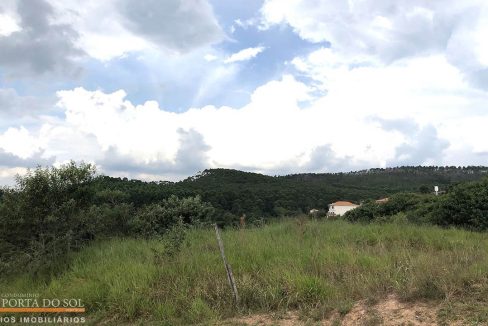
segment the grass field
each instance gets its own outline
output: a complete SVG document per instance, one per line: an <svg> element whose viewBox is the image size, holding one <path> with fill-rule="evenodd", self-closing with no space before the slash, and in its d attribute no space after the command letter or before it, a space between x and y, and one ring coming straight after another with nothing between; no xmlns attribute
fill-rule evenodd
<svg viewBox="0 0 488 326"><path fill-rule="evenodd" d="M38 293L43 297L81 298L86 304L90 323L123 324L184 324L201 323L214 324L235 316L257 313L296 311L306 320L321 320L335 311L344 316L359 299L374 302L393 294L406 301L432 301L440 306L437 315L439 323L447 323L461 316L473 324L488 324L488 234L405 224L352 224L341 221L313 221L302 217L275 223L264 227L224 231L222 235L228 260L233 269L241 299L239 305L234 305L213 230L191 230L180 252L172 257L165 255L164 244L154 240L114 239L96 243L73 256L71 265L64 273L46 283L34 280L27 275L18 275L13 279L0 281L0 293Z"/></svg>

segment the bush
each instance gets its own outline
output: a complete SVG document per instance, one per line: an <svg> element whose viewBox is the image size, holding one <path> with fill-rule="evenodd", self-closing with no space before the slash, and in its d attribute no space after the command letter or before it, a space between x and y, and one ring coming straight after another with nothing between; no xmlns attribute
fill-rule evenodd
<svg viewBox="0 0 488 326"><path fill-rule="evenodd" d="M392 215L396 214L400 212L407 212L416 209L419 205L428 200L434 197L433 196L416 194L417 193L401 193L391 196L390 199L385 203L380 206L382 215Z"/></svg>
<svg viewBox="0 0 488 326"><path fill-rule="evenodd" d="M370 200L365 202L360 206L356 208L345 213L344 218L350 221L357 222L371 222L377 217L381 216L380 209L380 204Z"/></svg>
<svg viewBox="0 0 488 326"><path fill-rule="evenodd" d="M481 181L461 184L452 188L449 193L442 197L437 208L432 214L432 221L436 224L444 226L451 225L457 226L479 231L488 229L488 177Z"/></svg>
<svg viewBox="0 0 488 326"><path fill-rule="evenodd" d="M78 249L92 237L85 232L87 223L86 218L82 212L89 206L93 199L93 192L89 186L95 174L95 168L89 164L83 164L77 165L72 162L59 168L43 168L39 167L23 176L17 176L16 185L13 189L5 189L0 208L0 239L2 239L0 254L3 267L3 272L15 270L19 266L36 272L53 267L53 262L62 259L72 250Z"/></svg>
<svg viewBox="0 0 488 326"><path fill-rule="evenodd" d="M185 198L181 199L174 195L158 204L153 204L142 207L131 222L131 228L135 235L137 235L148 238L151 237L160 237L175 225L179 223L188 224L195 224L208 223L212 221L214 216L215 211L211 205L202 201L200 196Z"/></svg>
<svg viewBox="0 0 488 326"><path fill-rule="evenodd" d="M346 213L345 218L350 221L370 222L378 220L383 221L388 221L391 217L403 212L409 221L418 223L430 221L430 215L437 201L437 197L430 195L424 195L412 193L400 193L393 195L386 203L377 203L374 201L366 201L359 207Z"/></svg>
<svg viewBox="0 0 488 326"><path fill-rule="evenodd" d="M89 164L76 164L72 162L58 168L43 168L39 167L23 176L16 178L16 187L3 189L0 204L0 273L16 272L21 266L28 270L37 274L55 272L55 267L62 268L70 252L78 249L95 238L132 235L146 237L159 237L168 233L168 249L170 253L178 251L184 238L186 227L191 224L208 223L215 220L215 211L211 205L203 202L200 197L179 198L174 195L158 204L147 205L136 211L132 203L127 203L129 197L124 191L109 189L98 189L94 183L95 177L95 168Z"/></svg>
<svg viewBox="0 0 488 326"><path fill-rule="evenodd" d="M131 230L130 228L130 224L135 214L135 210L132 204L121 203L116 205L103 204L101 205L93 205L84 211L85 219L86 223L83 230L89 237L94 238L117 236L123 236L130 235Z"/></svg>

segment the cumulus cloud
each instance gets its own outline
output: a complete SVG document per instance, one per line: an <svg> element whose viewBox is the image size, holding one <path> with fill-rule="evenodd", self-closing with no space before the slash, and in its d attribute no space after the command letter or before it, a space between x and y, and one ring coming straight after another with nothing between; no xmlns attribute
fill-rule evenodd
<svg viewBox="0 0 488 326"><path fill-rule="evenodd" d="M50 101L27 95L33 89L42 94L42 89L27 84L17 88L0 88L0 181L36 162L43 164L62 163L72 159L98 163L104 173L151 179L177 179L209 167L228 167L275 174L306 172L329 172L409 164L483 164L486 160L488 115L486 111L488 79L487 4L481 0L426 2L421 0L388 2L381 0L345 1L265 0L259 16L230 22L240 32L276 33L270 26L285 24L306 41L323 45L285 63L285 70L251 92L233 85L244 67L236 63L253 59L265 50L265 43L230 54L211 45L226 39L208 0L106 0L86 0L81 7L78 0L5 0L0 3L0 66L3 77L44 75L49 73L76 74L78 63L87 64L86 56L105 61L128 55L126 59L105 63L106 69L121 69L114 75L129 76L136 87L107 92L100 89L119 89L96 76L81 87L66 86L66 90L57 92L59 102L54 110ZM221 102L241 92L250 98L246 104L220 107L203 104ZM159 101L136 102L135 98L146 97L149 91L134 95L134 90L145 89L153 87ZM160 103L175 103L183 111L177 114ZM180 107L182 97L190 100L192 108ZM286 27L279 32L289 36ZM141 77L150 82L140 85Z"/></svg>
<svg viewBox="0 0 488 326"><path fill-rule="evenodd" d="M395 158L387 163L388 166L417 165L419 161L425 164L434 165L442 159L443 151L448 148L449 142L438 137L436 128L431 125L429 125L408 136L409 141L408 143L404 143L398 146L395 151Z"/></svg>
<svg viewBox="0 0 488 326"><path fill-rule="evenodd" d="M0 12L0 36L8 36L14 32L22 30L18 24L11 14L5 14Z"/></svg>
<svg viewBox="0 0 488 326"><path fill-rule="evenodd" d="M345 52L372 53L379 55L386 60L392 60L409 55L445 48L455 21L454 13L446 9L446 3L426 3L422 1L397 1L393 4L388 1L369 0L365 1L351 1L338 3L334 1L323 1L315 2L300 0L281 1L277 0L267 0L261 10L266 23L271 24L286 23L293 27L298 34L303 38L313 42L330 42L332 46Z"/></svg>
<svg viewBox="0 0 488 326"><path fill-rule="evenodd" d="M369 56L386 64L405 58L441 54L445 54L450 63L463 70L471 81L481 87L487 88L488 46L486 36L488 21L488 4L482 0L427 2L418 0L412 1L380 1L376 0L336 2L331 0L321 1L291 0L266 0L261 10L264 25L286 24L291 26L300 37L311 42L329 42L332 48L342 56Z"/></svg>
<svg viewBox="0 0 488 326"><path fill-rule="evenodd" d="M56 14L54 20L60 24L70 25L79 34L76 45L84 51L91 57L103 61L108 61L115 58L123 57L129 53L147 50L151 48L150 43L143 38L136 35L127 29L124 25L118 12L115 0L97 1L99 0L85 0L81 6L79 0L48 0L54 9Z"/></svg>
<svg viewBox="0 0 488 326"><path fill-rule="evenodd" d="M133 0L117 0L117 8L124 17L124 23L130 30L139 35L146 37L163 48L179 52L187 52L199 47L222 41L224 34L215 18L211 5L205 0L168 0L164 1L150 0L137 1Z"/></svg>
<svg viewBox="0 0 488 326"><path fill-rule="evenodd" d="M371 117L371 121L379 123L382 129L389 131L398 131L405 135L411 135L418 131L418 125L411 119L386 119L379 117Z"/></svg>
<svg viewBox="0 0 488 326"><path fill-rule="evenodd" d="M193 130L187 130L180 129L176 131L180 136L179 147L176 153L174 160L169 161L167 160L141 161L130 155L119 153L115 147L111 147L104 153L104 157L98 161L101 169L110 173L121 174L127 176L145 176L146 178L157 179L163 174L169 179L181 179L209 167L207 153L210 148L205 142L201 134Z"/></svg>
<svg viewBox="0 0 488 326"><path fill-rule="evenodd" d="M436 128L431 124L421 127L411 119L384 119L380 117L372 117L371 121L378 122L383 130L396 131L405 136L405 141L397 146L395 150L395 157L387 162L387 166L415 165L419 162L435 165L438 161L442 160L443 152L450 146L447 140L439 138Z"/></svg>
<svg viewBox="0 0 488 326"><path fill-rule="evenodd" d="M0 117L7 117L10 119L10 123L15 119L19 119L23 117L28 116L35 119L40 113L45 114L49 109L52 103L48 100L33 96L20 96L14 88L0 88ZM0 122L0 127L3 125Z"/></svg>
<svg viewBox="0 0 488 326"><path fill-rule="evenodd" d="M18 29L5 36L0 37L0 66L12 77L18 77L44 74L50 72L54 72L72 75L79 73L79 68L75 61L85 53L75 45L78 35L69 25L53 23L54 10L52 6L44 0L34 1L20 0L15 3L16 12L19 17Z"/></svg>
<svg viewBox="0 0 488 326"><path fill-rule="evenodd" d="M98 60L107 61L134 53L157 51L161 50L183 54L218 42L226 38L207 0L171 0L166 1L144 0L140 1L128 0L86 0L81 7L79 0L40 0L30 4L29 0L19 0L19 9L13 0L6 0L7 5L2 2L0 9L0 35L5 34L19 38L19 34L12 32L17 30L15 23L20 27L20 31L28 31L22 24L29 24L28 20L34 17L23 19L25 10L21 8L22 4L28 2L30 7L27 11L32 12L36 19L50 25L50 33L42 42L47 48L49 43L51 48L68 45L79 52L58 51L54 58L60 58L60 66L67 61L84 53ZM25 34L23 40L35 40L40 32L36 34ZM6 14L2 15L1 7L5 7Z"/></svg>
<svg viewBox="0 0 488 326"><path fill-rule="evenodd" d="M309 160L300 167L302 171L313 172L331 172L352 171L362 169L368 167L369 163L364 161L358 160L351 154L343 157L338 157L332 148L330 144L322 145L312 150Z"/></svg>
<svg viewBox="0 0 488 326"><path fill-rule="evenodd" d="M9 127L4 133L0 134L0 149L4 150L15 155L24 159L31 157L41 150L39 139L32 135L30 131L24 127L17 128Z"/></svg>
<svg viewBox="0 0 488 326"><path fill-rule="evenodd" d="M485 126L488 116L483 109L488 97L484 92L471 89L460 74L442 57L420 58L414 61L400 62L384 67L352 65L348 61L332 60L325 49L294 61L301 73L313 81L311 86L289 75L265 84L254 91L248 104L240 108L206 106L179 113L167 111L151 100L138 106L127 100L125 91L107 93L79 88L59 92L59 109L65 112L65 118L54 122L47 122L39 129L12 129L0 136L0 148L20 157L28 158L43 150L43 158L55 156L58 163L69 159L71 155L100 164L106 173L157 179L178 178L208 167L228 167L277 174L311 171L317 172L350 170L378 166L413 164L457 164L459 154L479 160L479 154L488 150L484 141ZM479 123L464 119L466 112ZM15 139L22 139L23 147L15 146ZM326 88L326 94L317 94L316 89ZM72 143L80 144L76 153L72 149ZM473 149L466 154L466 148Z"/></svg>
<svg viewBox="0 0 488 326"><path fill-rule="evenodd" d="M260 46L258 47L253 47L244 49L238 52L231 55L226 59L223 61L226 63L232 63L242 61L246 61L256 57L259 54L265 50L265 47Z"/></svg>
<svg viewBox="0 0 488 326"><path fill-rule="evenodd" d="M46 156L45 151L41 149L34 143L32 138L29 138L29 134L27 130L23 128L19 130L13 129L8 129L4 134L0 136L0 186L6 185L12 187L15 183L15 176L25 174L29 168L30 169L40 166L48 166L52 165L56 162L56 158L53 156Z"/></svg>
<svg viewBox="0 0 488 326"><path fill-rule="evenodd" d="M275 174L306 172L331 172L396 165L413 164L455 165L482 161L487 150L486 135L488 94L471 86L460 71L443 54L401 59L386 65L368 56L347 57L341 55L331 48L322 48L290 61L290 68L294 68L301 80L291 75L284 75L255 89L246 105L238 108L206 106L177 113L164 109L155 101L136 104L128 100L126 92L122 90L110 93L77 88L58 92L58 107L66 116L45 120L41 127L10 128L0 136L0 149L23 159L28 159L42 153L41 159L56 157L57 163L72 159L82 159L100 164L105 173L152 179L170 179L179 178L208 167L228 167ZM77 144L77 151L73 150L72 144Z"/></svg>
<svg viewBox="0 0 488 326"><path fill-rule="evenodd" d="M9 153L2 149L0 149L0 166L3 168L33 168L39 165L43 166L47 166L52 165L55 161L55 157L44 158L42 152L38 152L34 154L28 158L22 158L15 155L11 153Z"/></svg>

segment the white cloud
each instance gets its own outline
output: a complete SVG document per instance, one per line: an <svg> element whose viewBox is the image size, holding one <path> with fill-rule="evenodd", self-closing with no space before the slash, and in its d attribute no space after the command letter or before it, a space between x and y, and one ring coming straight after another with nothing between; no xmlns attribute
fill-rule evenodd
<svg viewBox="0 0 488 326"><path fill-rule="evenodd" d="M204 57L205 60L209 62L215 61L215 60L219 58L215 55L211 54L206 54Z"/></svg>
<svg viewBox="0 0 488 326"><path fill-rule="evenodd" d="M0 135L0 148L23 159L29 158L39 151L40 147L39 140L35 137L26 129L26 128L23 127L19 128L8 128L4 133Z"/></svg>
<svg viewBox="0 0 488 326"><path fill-rule="evenodd" d="M258 26L259 28L259 20L255 18L252 18L244 20L238 19L234 20L235 27L236 26L237 26L243 29L247 29L254 26ZM232 26L235 28L233 24Z"/></svg>
<svg viewBox="0 0 488 326"><path fill-rule="evenodd" d="M254 58L259 54L265 50L265 47L261 46L257 47L253 47L244 49L238 52L231 55L226 59L223 61L226 63L231 63L243 61L246 61Z"/></svg>
<svg viewBox="0 0 488 326"><path fill-rule="evenodd" d="M179 113L168 112L152 101L136 106L126 99L125 91L118 91L110 94L80 88L59 92L59 108L65 112L66 119L47 123L40 129L12 129L0 136L0 147L16 155L25 157L42 151L45 158L56 156L57 162L79 157L102 164L106 173L125 174L134 177L163 178L181 178L205 167L231 167L271 173L285 173L309 171L335 171L400 164L462 164L481 161L488 150L486 143L488 116L484 108L488 100L488 94L472 88L443 55L399 61L386 67L372 63L363 66L339 57L330 49L321 49L292 61L301 73L313 81L308 85L287 74L279 80L269 82L254 91L248 104L240 108L206 106ZM178 169L182 161L192 160L190 150L197 153L194 164ZM23 148L16 146L17 139L22 139ZM71 144L82 142L74 151Z"/></svg>
<svg viewBox="0 0 488 326"><path fill-rule="evenodd" d="M163 1L145 0L117 0L116 3L118 11L123 17L122 21L127 28L137 34L149 40L155 44L163 48L180 53L185 53L195 49L222 41L225 36L214 14L211 6L207 0L167 0Z"/></svg>
<svg viewBox="0 0 488 326"><path fill-rule="evenodd" d="M77 34L69 24L61 24L53 21L54 14L52 6L45 0L30 1L26 0L7 1L7 4L11 4L6 12L13 11L18 18L19 27L17 32L11 33L7 36L0 37L0 67L7 78L32 77L55 73L61 75L73 77L79 75L80 69L77 63L80 58L84 56L84 52L76 46Z"/></svg>
<svg viewBox="0 0 488 326"><path fill-rule="evenodd" d="M484 89L488 89L488 78L486 69L488 62L488 39L486 35L488 28L488 2L482 0L450 1L394 1L382 0L344 1L266 0L261 10L264 25L269 27L278 24L288 24L302 38L311 42L330 42L332 49L341 56L371 56L386 64L405 58L440 54L445 55L450 62L465 73L471 81Z"/></svg>
<svg viewBox="0 0 488 326"><path fill-rule="evenodd" d="M466 148L471 150L470 158L474 161L479 161L474 153L487 151L488 148L483 140L488 134L481 126L488 118L483 102L488 101L488 94L471 86L460 71L450 64L445 56L439 55L400 60L395 63L385 66L373 60L367 61L371 57L360 57L348 59L340 56L330 48L318 50L303 58L296 58L291 62L301 73L311 78L315 87L328 93L322 97L315 104L334 109L329 118L333 120L340 120L346 117L352 120L364 118L367 122L369 117L377 117L388 120L405 119L424 127L433 126L436 130L429 129L415 131L410 135L392 130L394 138L381 136L374 141L366 140L373 147L380 147L391 141L389 148L394 148L398 155L400 148L409 149L413 152L405 154L410 155L424 146L434 145L441 149L449 145L440 156L436 157L437 161L428 161L417 160L417 164L461 164L461 160L454 153L466 153ZM390 152L381 156L388 162L402 161ZM365 127L358 124L358 128L353 134L367 134ZM361 139L356 139L355 143L362 143ZM470 159L462 160L463 164ZM332 124L331 129L337 129ZM349 139L355 139L351 134ZM365 139L371 138L368 134ZM442 141L447 140L448 144Z"/></svg>
<svg viewBox="0 0 488 326"><path fill-rule="evenodd" d="M269 173L316 172L345 170L401 164L482 164L487 156L488 93L473 84L474 79L483 82L483 70L487 63L487 43L484 38L488 22L483 3L473 0L449 6L418 1L387 3L383 1L314 2L267 0L262 9L265 24L288 24L304 39L314 42L330 41L331 45L290 60L288 73L255 89L246 105L238 108L208 106L200 107L210 99L215 98L236 75L241 67L234 63L252 59L266 49L262 46L247 48L228 56L207 46L194 50L202 44L185 35L179 39L153 31L128 26L112 0L101 3L90 0L81 8L76 1L49 0L59 12L71 12L73 17L68 18L79 33L82 47L91 56L105 60L134 51L144 51L137 58L147 69L145 79L159 81L159 76L176 76L169 82L179 85L198 84L194 97L195 107L181 113L170 112L153 100L140 104L129 101L125 90L109 93L78 88L58 92L58 109L65 114L39 117L43 124L12 127L0 134L0 150L5 161L27 163L34 159L47 160L55 156L57 164L72 159L92 161L101 165L106 173L155 179L180 178L206 167L222 167L239 168ZM19 113L29 102L12 90L0 90L0 102ZM212 44L217 26L210 10L204 17L210 17L205 44ZM191 51L183 55L167 56L154 48L155 44L176 51Z"/></svg>
<svg viewBox="0 0 488 326"><path fill-rule="evenodd" d="M18 24L17 20L13 17L11 15L0 13L0 37L4 36L8 36L14 32L22 30L21 29L21 28Z"/></svg>
<svg viewBox="0 0 488 326"><path fill-rule="evenodd" d="M20 18L17 12L17 5L15 1L11 0L3 0L0 4L0 37L5 36L9 36L14 32L19 31L23 28L20 25Z"/></svg>
<svg viewBox="0 0 488 326"><path fill-rule="evenodd" d="M130 52L141 51L146 50L151 48L151 44L143 38L129 31L123 26L121 17L117 12L117 6L114 0L101 1L91 0L85 0L82 7L77 0L49 0L50 4L55 8L57 14L56 19L61 23L69 24L79 33L78 46L83 49L89 56L99 60L106 61L114 58L123 56Z"/></svg>
<svg viewBox="0 0 488 326"><path fill-rule="evenodd" d="M78 45L92 57L104 61L123 56L131 52L150 51L156 49L171 52L185 53L200 47L204 47L222 40L223 34L210 6L206 0L192 1L173 0L162 2L146 0L139 1L127 0L108 0L104 1L90 0L84 1L82 7L78 0L49 0L57 12L57 21L70 24L79 34ZM193 21L189 25L187 21Z"/></svg>

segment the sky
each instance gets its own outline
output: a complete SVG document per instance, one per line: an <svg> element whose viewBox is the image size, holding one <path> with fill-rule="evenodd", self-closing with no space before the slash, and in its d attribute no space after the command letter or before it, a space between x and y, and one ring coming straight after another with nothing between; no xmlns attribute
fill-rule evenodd
<svg viewBox="0 0 488 326"><path fill-rule="evenodd" d="M230 168L275 175L310 172L343 172L368 168L410 165L488 165L488 4L487 0L439 1L415 0L258 0L240 1L218 0L1 0L0 5L0 185L12 185L15 176L37 166L61 165L72 160L96 164L99 172L107 175L148 180L179 180L208 168Z"/></svg>

